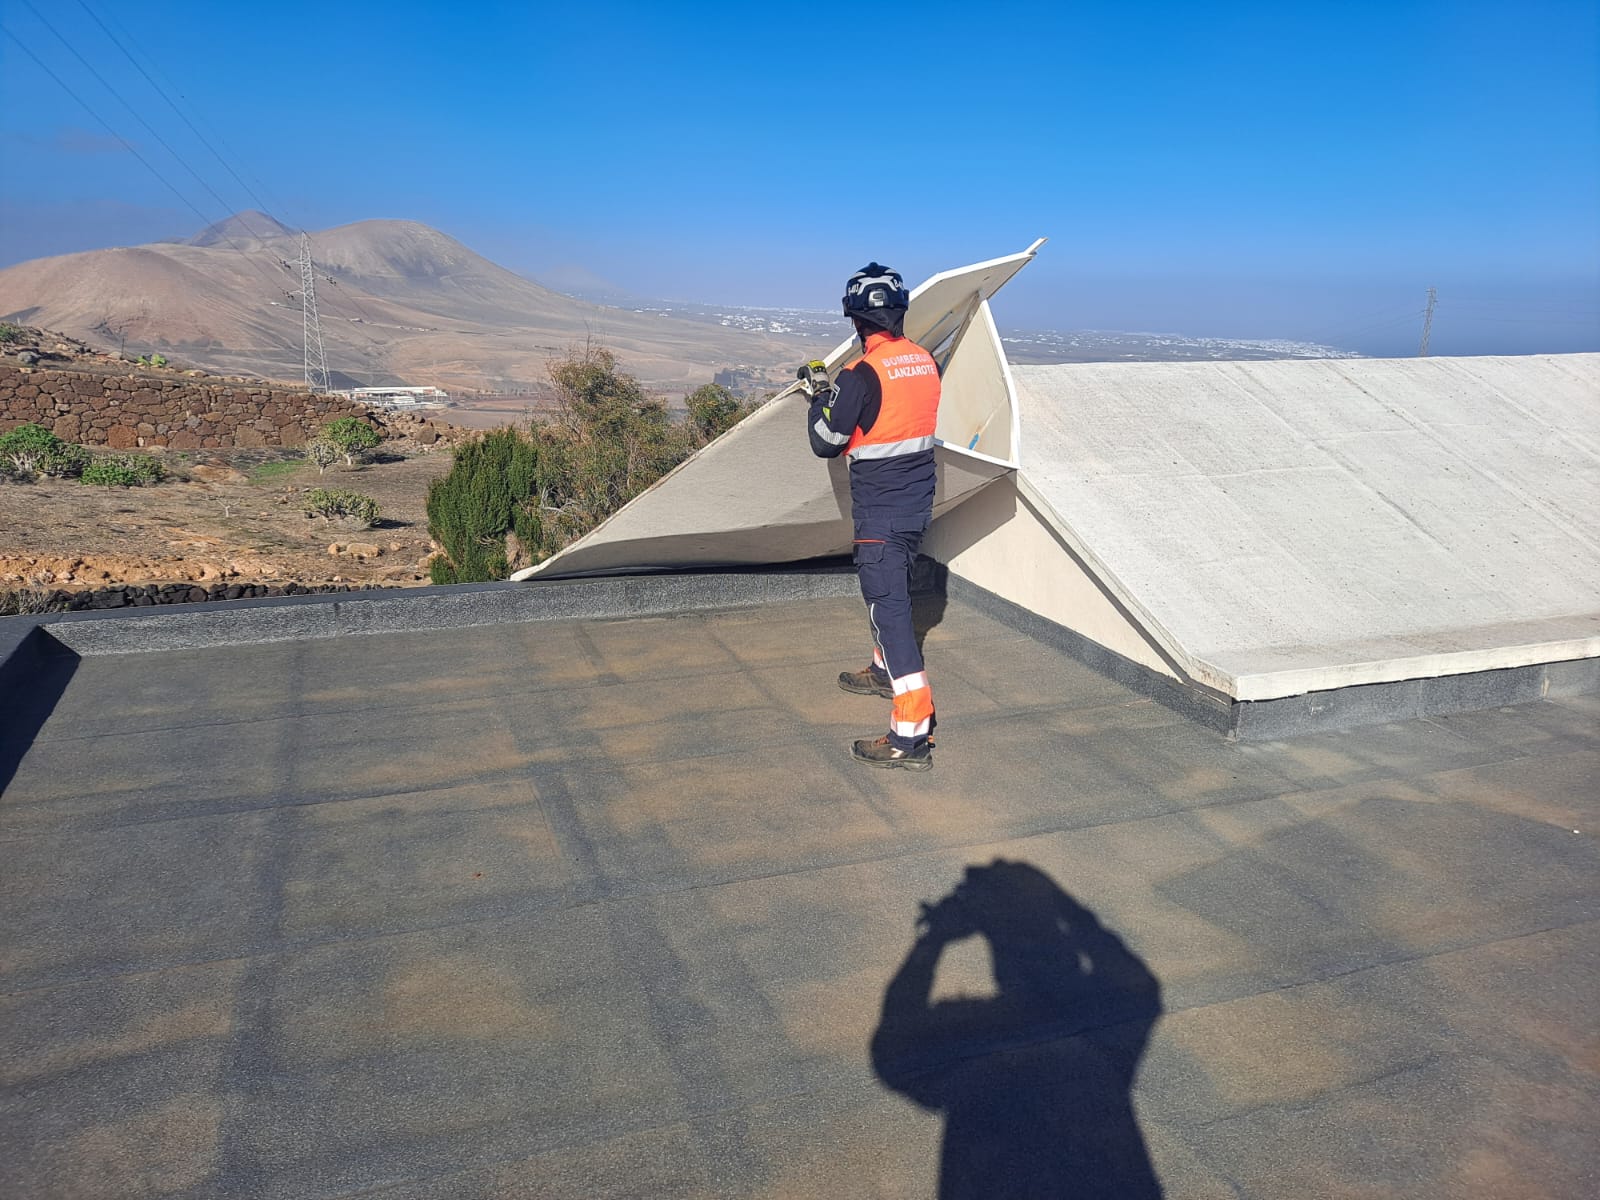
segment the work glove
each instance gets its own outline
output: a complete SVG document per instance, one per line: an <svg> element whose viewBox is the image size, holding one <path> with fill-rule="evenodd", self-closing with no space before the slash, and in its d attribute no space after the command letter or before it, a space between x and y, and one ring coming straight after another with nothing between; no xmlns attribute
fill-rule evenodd
<svg viewBox="0 0 1600 1200"><path fill-rule="evenodd" d="M813 360L797 368L796 377L801 381L803 390L814 399L822 399L826 404L837 389L827 375L825 364L819 360Z"/></svg>

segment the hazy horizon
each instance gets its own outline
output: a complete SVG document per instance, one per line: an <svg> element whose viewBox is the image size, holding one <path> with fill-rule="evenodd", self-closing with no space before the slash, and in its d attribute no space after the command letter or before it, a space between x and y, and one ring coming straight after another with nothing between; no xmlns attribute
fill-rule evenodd
<svg viewBox="0 0 1600 1200"><path fill-rule="evenodd" d="M291 227L315 229L384 216L423 221L503 266L560 289L737 306L831 308L852 269L876 257L913 279L1052 239L996 304L1002 326L1308 341L1380 355L1416 353L1428 288L1439 290L1430 350L1439 354L1600 350L1600 15L1584 3L1355 5L1316 14L1260 5L987 5L980 20L966 7L929 2L898 36L892 104L906 119L877 157L858 56L847 47L820 53L793 33L815 23L807 6L594 4L574 12L491 5L463 14L400 1L380 8L278 5L274 26L311 33L312 54L296 59L297 38L262 37L257 14L178 1L113 10L99 0L67 0L50 8L18 0L0 22L0 148L11 165L0 185L0 266L58 253L189 236L230 213L259 207Z"/></svg>

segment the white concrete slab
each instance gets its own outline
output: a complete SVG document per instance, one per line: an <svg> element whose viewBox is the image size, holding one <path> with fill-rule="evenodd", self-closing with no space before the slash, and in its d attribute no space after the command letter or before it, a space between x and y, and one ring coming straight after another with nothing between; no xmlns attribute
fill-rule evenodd
<svg viewBox="0 0 1600 1200"><path fill-rule="evenodd" d="M805 428L808 400L797 388L789 388L715 442L707 446L584 537L540 565L513 575L512 579L671 567L777 563L848 552L853 538L846 462L817 459L810 451ZM1041 241L1026 251L936 275L913 290L905 333L929 349L941 363L945 382L937 429L940 470L934 512L942 514L1015 466L1017 443L1016 398L987 300L1035 256ZM860 356L854 338L836 348L826 360L833 375Z"/></svg>
<svg viewBox="0 0 1600 1200"><path fill-rule="evenodd" d="M1014 366L1023 428L1020 486L1149 636L1196 680L1242 699L1266 699L1335 687L1600 655L1600 354L1503 358Z"/></svg>

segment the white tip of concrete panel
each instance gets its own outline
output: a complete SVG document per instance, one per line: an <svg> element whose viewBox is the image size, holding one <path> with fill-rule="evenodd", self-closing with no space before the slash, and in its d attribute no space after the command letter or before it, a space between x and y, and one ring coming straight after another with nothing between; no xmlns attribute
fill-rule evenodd
<svg viewBox="0 0 1600 1200"><path fill-rule="evenodd" d="M1600 354L1500 358L1112 364L1014 367L1023 425L1019 484L1135 623L1195 680L1245 701L1354 685L1600 656Z"/></svg>

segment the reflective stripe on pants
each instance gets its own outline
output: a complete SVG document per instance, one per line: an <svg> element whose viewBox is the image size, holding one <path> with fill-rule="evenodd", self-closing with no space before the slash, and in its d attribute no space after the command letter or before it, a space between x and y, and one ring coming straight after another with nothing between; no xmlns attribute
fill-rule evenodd
<svg viewBox="0 0 1600 1200"><path fill-rule="evenodd" d="M902 749L916 749L928 740L934 717L933 699L913 624L909 587L911 570L927 523L926 516L864 519L856 521L854 556L871 627L875 651L874 660L889 674L895 693L889 732L890 743Z"/></svg>

